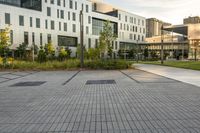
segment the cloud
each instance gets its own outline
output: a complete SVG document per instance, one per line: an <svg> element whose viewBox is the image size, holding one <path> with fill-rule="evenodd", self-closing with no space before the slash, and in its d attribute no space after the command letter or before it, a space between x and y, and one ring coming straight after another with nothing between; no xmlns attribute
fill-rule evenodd
<svg viewBox="0 0 200 133"><path fill-rule="evenodd" d="M117 4L117 6L119 6L127 10L140 15L144 16L148 18L153 17L176 24L178 24L182 23L183 19L184 18L191 15L200 15L200 7L199 9L200 1L198 0L104 0L106 1L113 4Z"/></svg>

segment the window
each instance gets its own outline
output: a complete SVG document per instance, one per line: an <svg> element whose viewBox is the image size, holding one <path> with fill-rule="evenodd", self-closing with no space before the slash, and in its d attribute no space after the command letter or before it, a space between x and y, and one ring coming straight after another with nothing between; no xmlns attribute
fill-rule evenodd
<svg viewBox="0 0 200 133"><path fill-rule="evenodd" d="M24 16L21 16L20 14L19 19L19 24L20 26L24 26Z"/></svg>
<svg viewBox="0 0 200 133"><path fill-rule="evenodd" d="M88 48L91 48L91 38L88 38Z"/></svg>
<svg viewBox="0 0 200 133"><path fill-rule="evenodd" d="M64 23L64 31L67 31L67 23Z"/></svg>
<svg viewBox="0 0 200 133"><path fill-rule="evenodd" d="M35 34L36 33L32 32L32 42L34 45L35 41Z"/></svg>
<svg viewBox="0 0 200 133"><path fill-rule="evenodd" d="M50 43L52 39L51 38L51 34L48 34L47 37L47 42Z"/></svg>
<svg viewBox="0 0 200 133"><path fill-rule="evenodd" d="M115 48L117 51L118 47L118 42L116 40L115 44Z"/></svg>
<svg viewBox="0 0 200 133"><path fill-rule="evenodd" d="M89 34L89 28L90 27L86 26L86 34Z"/></svg>
<svg viewBox="0 0 200 133"><path fill-rule="evenodd" d="M64 18L64 10L61 10L60 12L60 16L63 20Z"/></svg>
<svg viewBox="0 0 200 133"><path fill-rule="evenodd" d="M61 32L61 22L59 22L59 29Z"/></svg>
<svg viewBox="0 0 200 133"><path fill-rule="evenodd" d="M33 26L32 17L30 17L30 27L32 27Z"/></svg>
<svg viewBox="0 0 200 133"><path fill-rule="evenodd" d="M54 4L54 0L51 0L51 4Z"/></svg>
<svg viewBox="0 0 200 133"><path fill-rule="evenodd" d="M51 8L49 7L47 7L47 16L51 16Z"/></svg>
<svg viewBox="0 0 200 133"><path fill-rule="evenodd" d="M70 9L73 9L73 2L74 1L70 0L70 4L68 5L70 5Z"/></svg>
<svg viewBox="0 0 200 133"><path fill-rule="evenodd" d="M61 5L61 1L59 0L57 0L57 5L60 6Z"/></svg>
<svg viewBox="0 0 200 133"><path fill-rule="evenodd" d="M38 18L36 18L36 28L40 28L40 19Z"/></svg>
<svg viewBox="0 0 200 133"><path fill-rule="evenodd" d="M73 32L76 32L76 25L74 23L72 27L73 27Z"/></svg>
<svg viewBox="0 0 200 133"><path fill-rule="evenodd" d="M77 10L77 2L75 2L75 10Z"/></svg>
<svg viewBox="0 0 200 133"><path fill-rule="evenodd" d="M5 13L5 24L10 24L10 14L9 13Z"/></svg>
<svg viewBox="0 0 200 133"><path fill-rule="evenodd" d="M13 30L11 30L10 33L10 41L12 45L13 43Z"/></svg>
<svg viewBox="0 0 200 133"><path fill-rule="evenodd" d="M88 24L91 24L91 16L88 16Z"/></svg>
<svg viewBox="0 0 200 133"><path fill-rule="evenodd" d="M29 32L24 32L24 42L25 44L29 44L28 33Z"/></svg>
<svg viewBox="0 0 200 133"><path fill-rule="evenodd" d="M95 48L99 47L98 46L98 39L95 39Z"/></svg>
<svg viewBox="0 0 200 133"><path fill-rule="evenodd" d="M121 14L119 14L119 20L121 20Z"/></svg>
<svg viewBox="0 0 200 133"><path fill-rule="evenodd" d="M54 30L55 28L55 23L52 19L51 24L51 29Z"/></svg>
<svg viewBox="0 0 200 133"><path fill-rule="evenodd" d="M70 20L70 12L68 12L68 20Z"/></svg>
<svg viewBox="0 0 200 133"><path fill-rule="evenodd" d="M48 20L45 20L45 28L48 29Z"/></svg>
<svg viewBox="0 0 200 133"><path fill-rule="evenodd" d="M125 20L127 23L127 16L125 16Z"/></svg>
<svg viewBox="0 0 200 133"><path fill-rule="evenodd" d="M59 18L60 14L59 9L57 9L57 18Z"/></svg>
<svg viewBox="0 0 200 133"><path fill-rule="evenodd" d="M73 13L72 15L73 19L72 17L73 21L76 21L76 13Z"/></svg>
<svg viewBox="0 0 200 133"><path fill-rule="evenodd" d="M63 6L66 7L66 2L67 1L63 0Z"/></svg>
<svg viewBox="0 0 200 133"><path fill-rule="evenodd" d="M86 10L87 14L89 11L89 7L90 6L86 5Z"/></svg>
<svg viewBox="0 0 200 133"><path fill-rule="evenodd" d="M40 33L40 45L44 44L43 43L43 40L42 33Z"/></svg>

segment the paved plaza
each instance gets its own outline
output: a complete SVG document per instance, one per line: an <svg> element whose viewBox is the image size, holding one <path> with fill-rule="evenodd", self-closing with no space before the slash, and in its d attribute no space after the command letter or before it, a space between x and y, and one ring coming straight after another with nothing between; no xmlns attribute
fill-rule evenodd
<svg viewBox="0 0 200 133"><path fill-rule="evenodd" d="M62 133L66 132L81 133L171 133L169 132L176 133L200 133L200 88L195 86L157 75L139 70L125 70L121 71L66 71L44 72L39 72L35 71L31 72L0 72L0 133L41 133L45 132L52 133Z"/></svg>

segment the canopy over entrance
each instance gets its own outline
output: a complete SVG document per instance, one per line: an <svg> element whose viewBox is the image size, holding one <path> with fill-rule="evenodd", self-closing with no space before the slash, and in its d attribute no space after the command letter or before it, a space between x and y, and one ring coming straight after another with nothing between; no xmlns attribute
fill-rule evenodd
<svg viewBox="0 0 200 133"><path fill-rule="evenodd" d="M187 36L188 36L188 26L186 25L173 25L169 26L165 26L164 25L163 30L172 32L180 34Z"/></svg>

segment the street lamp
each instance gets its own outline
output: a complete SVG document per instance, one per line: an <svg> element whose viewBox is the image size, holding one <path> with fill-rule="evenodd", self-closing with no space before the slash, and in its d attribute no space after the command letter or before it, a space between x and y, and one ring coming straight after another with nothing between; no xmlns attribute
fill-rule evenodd
<svg viewBox="0 0 200 133"><path fill-rule="evenodd" d="M164 56L163 58L164 54L163 47L164 37L163 30L163 26L162 24L161 31L161 64L164 64Z"/></svg>
<svg viewBox="0 0 200 133"><path fill-rule="evenodd" d="M35 60L35 56L34 58L35 53L34 55L35 51L35 43L33 41L32 48L32 57L33 63Z"/></svg>
<svg viewBox="0 0 200 133"><path fill-rule="evenodd" d="M80 53L80 58L81 68L85 67L84 66L84 50L83 45L84 41L83 43L84 39L83 41L84 35L84 29L83 20L84 22L83 17L83 10L81 10L80 13L80 50L81 48Z"/></svg>
<svg viewBox="0 0 200 133"><path fill-rule="evenodd" d="M139 41L137 39L137 64L139 61L139 42L138 44Z"/></svg>

